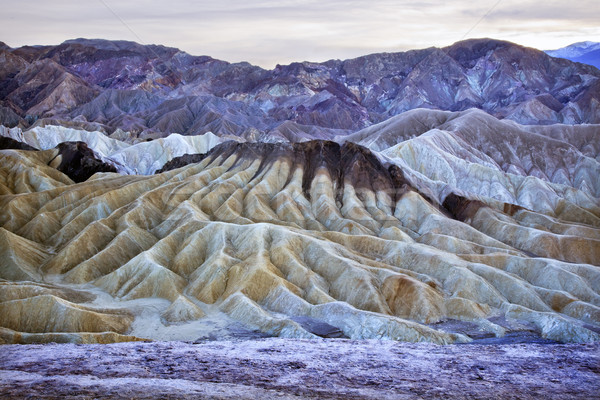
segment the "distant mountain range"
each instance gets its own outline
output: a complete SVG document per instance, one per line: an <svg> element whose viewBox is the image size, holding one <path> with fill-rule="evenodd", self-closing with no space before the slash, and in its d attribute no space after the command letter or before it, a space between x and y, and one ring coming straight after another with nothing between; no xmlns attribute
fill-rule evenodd
<svg viewBox="0 0 600 400"><path fill-rule="evenodd" d="M549 56L568 59L577 62L592 65L600 69L600 43L596 42L586 41L572 44L568 46L555 50L549 50L545 51Z"/></svg>
<svg viewBox="0 0 600 400"><path fill-rule="evenodd" d="M193 56L174 48L121 41L78 39L67 41L57 46L29 46L13 49L2 43L0 47L0 124L28 128L35 123L60 125L114 133L118 128L143 138L155 138L174 132L186 135L201 134L210 131L220 136L233 135L251 139L270 140L313 138L325 139L359 130L411 109L424 108L454 111L479 108L498 118L510 119L523 124L580 123L600 123L600 109L594 105L600 101L600 71L593 67L550 56L541 51L508 42L488 39L466 40L444 48L432 48L396 53L380 53L343 61L333 60L321 63L303 62L280 66L270 71L245 63L233 64L206 56Z"/></svg>

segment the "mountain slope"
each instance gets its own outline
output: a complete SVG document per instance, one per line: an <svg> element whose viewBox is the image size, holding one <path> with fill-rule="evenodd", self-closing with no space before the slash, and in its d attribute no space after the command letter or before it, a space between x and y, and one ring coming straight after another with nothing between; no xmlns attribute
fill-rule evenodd
<svg viewBox="0 0 600 400"><path fill-rule="evenodd" d="M112 132L118 128L146 137L155 137L174 132L190 135L211 131L218 135L234 135L248 138L279 131L279 126L291 122L304 126L352 132L414 108L433 108L454 111L476 107L498 117L529 124L570 123L600 123L600 112L595 105L600 99L600 72L592 67L550 57L543 52L509 43L490 39L466 40L442 49L434 48L398 53L374 54L345 61L333 60L322 63L295 63L268 71L245 63L231 64L205 56L197 57L164 46L144 46L131 42L77 39L59 45L0 50L0 56L8 60L0 74L0 99L4 124L27 126L38 117L49 123Z"/></svg>

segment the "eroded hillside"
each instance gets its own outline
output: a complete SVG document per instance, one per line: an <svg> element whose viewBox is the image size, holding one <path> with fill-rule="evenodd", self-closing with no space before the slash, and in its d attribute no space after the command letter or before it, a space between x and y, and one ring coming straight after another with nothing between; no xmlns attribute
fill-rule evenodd
<svg viewBox="0 0 600 400"><path fill-rule="evenodd" d="M539 131L511 123L502 123L482 113L441 113L423 110L406 118L432 123L420 132L410 132L399 122L377 125L368 136L362 133L337 142L319 140L297 143L220 143L203 155L170 160L161 173L146 176L98 173L78 185L51 165L59 150L1 150L0 249L2 261L0 295L2 341L9 342L65 341L104 342L143 339L173 339L192 340L216 334L226 335L236 326L274 336L308 338L331 334L355 338L382 338L440 343L467 342L473 337L500 336L515 330L535 330L545 338L572 343L600 340L600 216L597 145L587 146L565 128L560 141L555 128ZM476 324L479 333L466 332L447 322L456 320ZM547 155L572 154L550 161ZM493 141L493 135L504 134L505 141ZM528 144L533 134L538 147ZM491 131L489 141L480 134Z"/></svg>

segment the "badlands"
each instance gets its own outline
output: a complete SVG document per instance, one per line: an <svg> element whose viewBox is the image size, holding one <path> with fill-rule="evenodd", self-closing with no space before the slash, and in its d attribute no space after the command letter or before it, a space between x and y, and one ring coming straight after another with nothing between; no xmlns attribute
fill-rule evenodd
<svg viewBox="0 0 600 400"><path fill-rule="evenodd" d="M158 140L128 145L113 153L117 141L90 131L78 147L38 150L2 150L0 215L1 287L0 335L5 343L57 342L101 343L135 340L196 340L213 335L226 337L232 325L271 336L309 339L332 334L353 339L386 339L440 343L462 343L488 336L501 337L514 330L534 330L542 337L561 342L591 342L600 340L600 165L596 126L524 126L492 117L482 111L448 112L418 109L333 141L316 140L293 143L220 142L208 134L193 142L203 153L172 158L154 175L130 175L114 172L96 172L83 182L74 183L63 160L82 167L123 165L124 159L152 173L145 156L158 154L149 147L167 149ZM51 147L58 131L67 139L74 131L67 128L47 127L23 133L18 128L4 131L32 146ZM470 336L448 321L475 323L479 330ZM183 138L168 136L165 142Z"/></svg>
<svg viewBox="0 0 600 400"><path fill-rule="evenodd" d="M371 398L590 399L598 396L598 355L600 334L600 71L593 67L546 55L541 51L491 39L466 40L445 48L376 54L343 61L295 63L268 71L245 63L232 64L205 56L195 57L173 48L120 41L77 39L55 46L26 46L14 49L0 43L0 398Z"/></svg>

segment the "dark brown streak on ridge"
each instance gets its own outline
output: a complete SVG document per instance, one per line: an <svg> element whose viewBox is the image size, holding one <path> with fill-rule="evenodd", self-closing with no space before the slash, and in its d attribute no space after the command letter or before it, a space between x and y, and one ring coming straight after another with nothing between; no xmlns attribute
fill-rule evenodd
<svg viewBox="0 0 600 400"><path fill-rule="evenodd" d="M167 163L158 173L181 167L188 163L199 162L209 157L212 162L221 156L222 161L235 154L237 159L230 169L240 165L243 160L253 160L260 159L260 164L258 169L251 180L255 179L275 162L285 160L290 163L290 170L284 187L288 184L295 169L299 167L303 169L302 190L305 197L310 200L310 188L319 168L325 168L330 176L334 186L334 194L337 205L343 208L343 190L345 183L353 186L358 196L362 198L361 189L366 189L375 192L382 191L388 194L392 201L392 212L395 213L395 204L407 191L415 191L439 209L438 203L419 191L408 181L400 167L394 164L388 165L383 163L367 148L351 142L347 142L342 145L335 142L324 140L313 140L304 142L292 143L241 143L233 141L223 143L218 145L205 154L197 155L186 155L175 158Z"/></svg>
<svg viewBox="0 0 600 400"><path fill-rule="evenodd" d="M395 189L392 194L392 214L395 214L396 206L397 201L406 193L409 191L416 190L405 177L405 176L401 168L394 164L391 164L388 168L388 172L391 178L392 184ZM433 203L429 197L421 193L424 198Z"/></svg>
<svg viewBox="0 0 600 400"><path fill-rule="evenodd" d="M508 216L512 216L516 213L521 210L526 210L524 207L517 205L509 203L504 203L503 213L504 211L504 213L510 215Z"/></svg>
<svg viewBox="0 0 600 400"><path fill-rule="evenodd" d="M190 164L199 163L206 158L208 153L203 153L201 154L185 154L179 157L174 158L163 165L163 167L154 173L157 174L182 167Z"/></svg>
<svg viewBox="0 0 600 400"><path fill-rule="evenodd" d="M303 173L302 190L306 198L310 200L310 187L318 169L322 167L326 168L332 180L336 186L336 191L335 195L336 201L341 203L342 186L341 174L342 176L341 165L341 151L340 146L337 142L318 140L303 142L293 144L293 148L294 152L300 155L304 170Z"/></svg>
<svg viewBox="0 0 600 400"><path fill-rule="evenodd" d="M450 214L453 218L463 222L468 219L472 218L477 212L480 208L486 206L483 202L476 200L472 200L454 193L450 193L444 200L442 205Z"/></svg>
<svg viewBox="0 0 600 400"><path fill-rule="evenodd" d="M262 172L273 164L276 160L284 158L289 156L289 146L285 144L281 143L263 143L265 144L258 149L254 150L250 147L248 148L254 153L255 157L260 157L261 161L259 167L254 175L250 180L250 182L260 176Z"/></svg>
<svg viewBox="0 0 600 400"><path fill-rule="evenodd" d="M464 222L469 219L472 219L480 208L489 206L478 200L472 200L454 193L450 193L445 199L442 206L447 210L454 219ZM503 212L511 217L517 212L521 210L527 210L526 208L516 205L508 203L504 203ZM529 257L536 258L540 257L540 256L527 250L525 250L519 247L514 247Z"/></svg>
<svg viewBox="0 0 600 400"><path fill-rule="evenodd" d="M360 189L372 190L375 193L379 191L383 191L389 194L393 202L392 209L395 210L395 201L397 197L397 192L399 188L395 184L390 172L370 150L354 143L346 142L342 147L342 168L344 179L350 182L354 188L360 200L365 202Z"/></svg>
<svg viewBox="0 0 600 400"><path fill-rule="evenodd" d="M481 207L490 207L479 200L473 200L457 194L455 193L450 193L445 199L442 205L444 209L448 211L453 218L463 222L468 219L473 218L474 216ZM503 212L511 217L520 210L527 210L523 207L509 203L504 203Z"/></svg>

